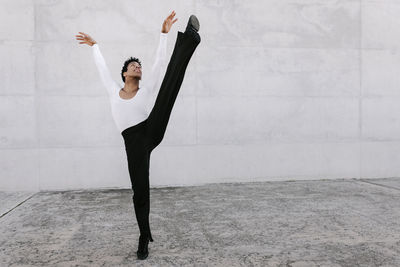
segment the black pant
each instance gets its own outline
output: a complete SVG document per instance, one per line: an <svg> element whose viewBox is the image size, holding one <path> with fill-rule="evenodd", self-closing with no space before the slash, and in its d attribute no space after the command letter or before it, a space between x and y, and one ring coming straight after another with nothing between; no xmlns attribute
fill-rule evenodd
<svg viewBox="0 0 400 267"><path fill-rule="evenodd" d="M171 112L178 93L183 80L188 63L200 41L200 37L196 33L197 37L192 33L186 33L178 32L175 46L158 94L154 106L147 119L137 124L126 129L121 133L124 139L127 156L128 168L131 180L133 192L133 201L136 217L141 235L152 237L149 224L150 201L149 178L150 156L152 150L160 144L164 136Z"/></svg>

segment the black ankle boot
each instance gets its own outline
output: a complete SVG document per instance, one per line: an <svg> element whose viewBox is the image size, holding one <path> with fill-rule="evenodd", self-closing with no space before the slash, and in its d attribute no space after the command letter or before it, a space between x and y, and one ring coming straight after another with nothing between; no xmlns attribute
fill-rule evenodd
<svg viewBox="0 0 400 267"><path fill-rule="evenodd" d="M195 43L200 43L201 39L201 38L198 32L200 28L200 25L199 21L195 15L191 15L188 22L186 26L186 29L184 33L187 36L189 36L197 42Z"/></svg>
<svg viewBox="0 0 400 267"><path fill-rule="evenodd" d="M195 15L191 15L188 21L185 32L189 30L197 32L199 31L200 25L198 20L196 16Z"/></svg>
<svg viewBox="0 0 400 267"><path fill-rule="evenodd" d="M151 237L152 236L144 236L140 235L139 239L139 243L138 247L137 254L138 259L143 260L147 258L149 253L148 250L148 244L150 240L153 241Z"/></svg>

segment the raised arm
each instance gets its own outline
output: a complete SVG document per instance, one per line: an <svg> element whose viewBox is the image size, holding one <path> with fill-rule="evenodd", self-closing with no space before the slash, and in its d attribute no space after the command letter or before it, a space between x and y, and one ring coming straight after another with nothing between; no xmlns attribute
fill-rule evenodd
<svg viewBox="0 0 400 267"><path fill-rule="evenodd" d="M102 55L99 47L96 41L91 37L89 35L82 32L78 32L82 35L76 35L77 39L77 40L81 40L80 44L87 44L92 47L92 51L95 63L101 78L103 84L106 88L109 95L110 96L112 96L116 91L118 86L112 78L110 72Z"/></svg>
<svg viewBox="0 0 400 267"><path fill-rule="evenodd" d="M159 83L162 78L161 76L165 66L167 58L166 59L167 41L167 35L172 26L178 19L173 17L177 14L173 10L170 15L165 19L163 23L162 28L160 35L159 44L156 53L156 57L151 69L150 77L145 83L148 89L152 94L157 92L157 87Z"/></svg>
<svg viewBox="0 0 400 267"><path fill-rule="evenodd" d="M146 89L150 91L148 92L154 94L157 90L157 86L160 82L162 73L161 72L166 62L167 37L167 33L161 33L160 35L159 44L156 53L155 60L152 66L151 71L149 78L144 81L145 84L147 88Z"/></svg>

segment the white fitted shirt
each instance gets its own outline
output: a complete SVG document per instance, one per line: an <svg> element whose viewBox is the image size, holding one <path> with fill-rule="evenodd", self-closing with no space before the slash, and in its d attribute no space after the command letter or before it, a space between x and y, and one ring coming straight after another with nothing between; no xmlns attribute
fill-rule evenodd
<svg viewBox="0 0 400 267"><path fill-rule="evenodd" d="M155 94L159 89L161 80L165 70L167 41L167 33L161 33L158 47L156 53L156 57L149 76L145 76L145 79L140 81L138 90L135 96L130 99L122 99L119 95L119 91L124 87L112 79L110 72L97 44L92 45L93 56L103 84L107 90L110 100L112 115L116 125L120 132L147 119L155 101Z"/></svg>

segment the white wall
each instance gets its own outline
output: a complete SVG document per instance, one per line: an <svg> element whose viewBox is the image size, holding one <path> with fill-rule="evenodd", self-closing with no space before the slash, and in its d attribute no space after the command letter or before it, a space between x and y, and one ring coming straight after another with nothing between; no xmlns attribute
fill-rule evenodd
<svg viewBox="0 0 400 267"><path fill-rule="evenodd" d="M115 79L119 81L123 61L130 56L138 56L144 64L144 78L153 60L163 19L174 9L179 21L173 26L168 38L168 56L172 53L177 31L184 30L189 14L196 13L200 21L202 41L189 64L181 90L174 107L164 140L152 153L150 176L152 186L175 185L191 185L216 182L377 177L400 176L400 16L400 2L395 0L221 0L127 1L65 0L0 0L0 190L36 190L115 187L130 188L130 183L123 140L112 119L106 92L99 79L89 46L78 45L74 35L81 31L91 34L98 42Z"/></svg>

